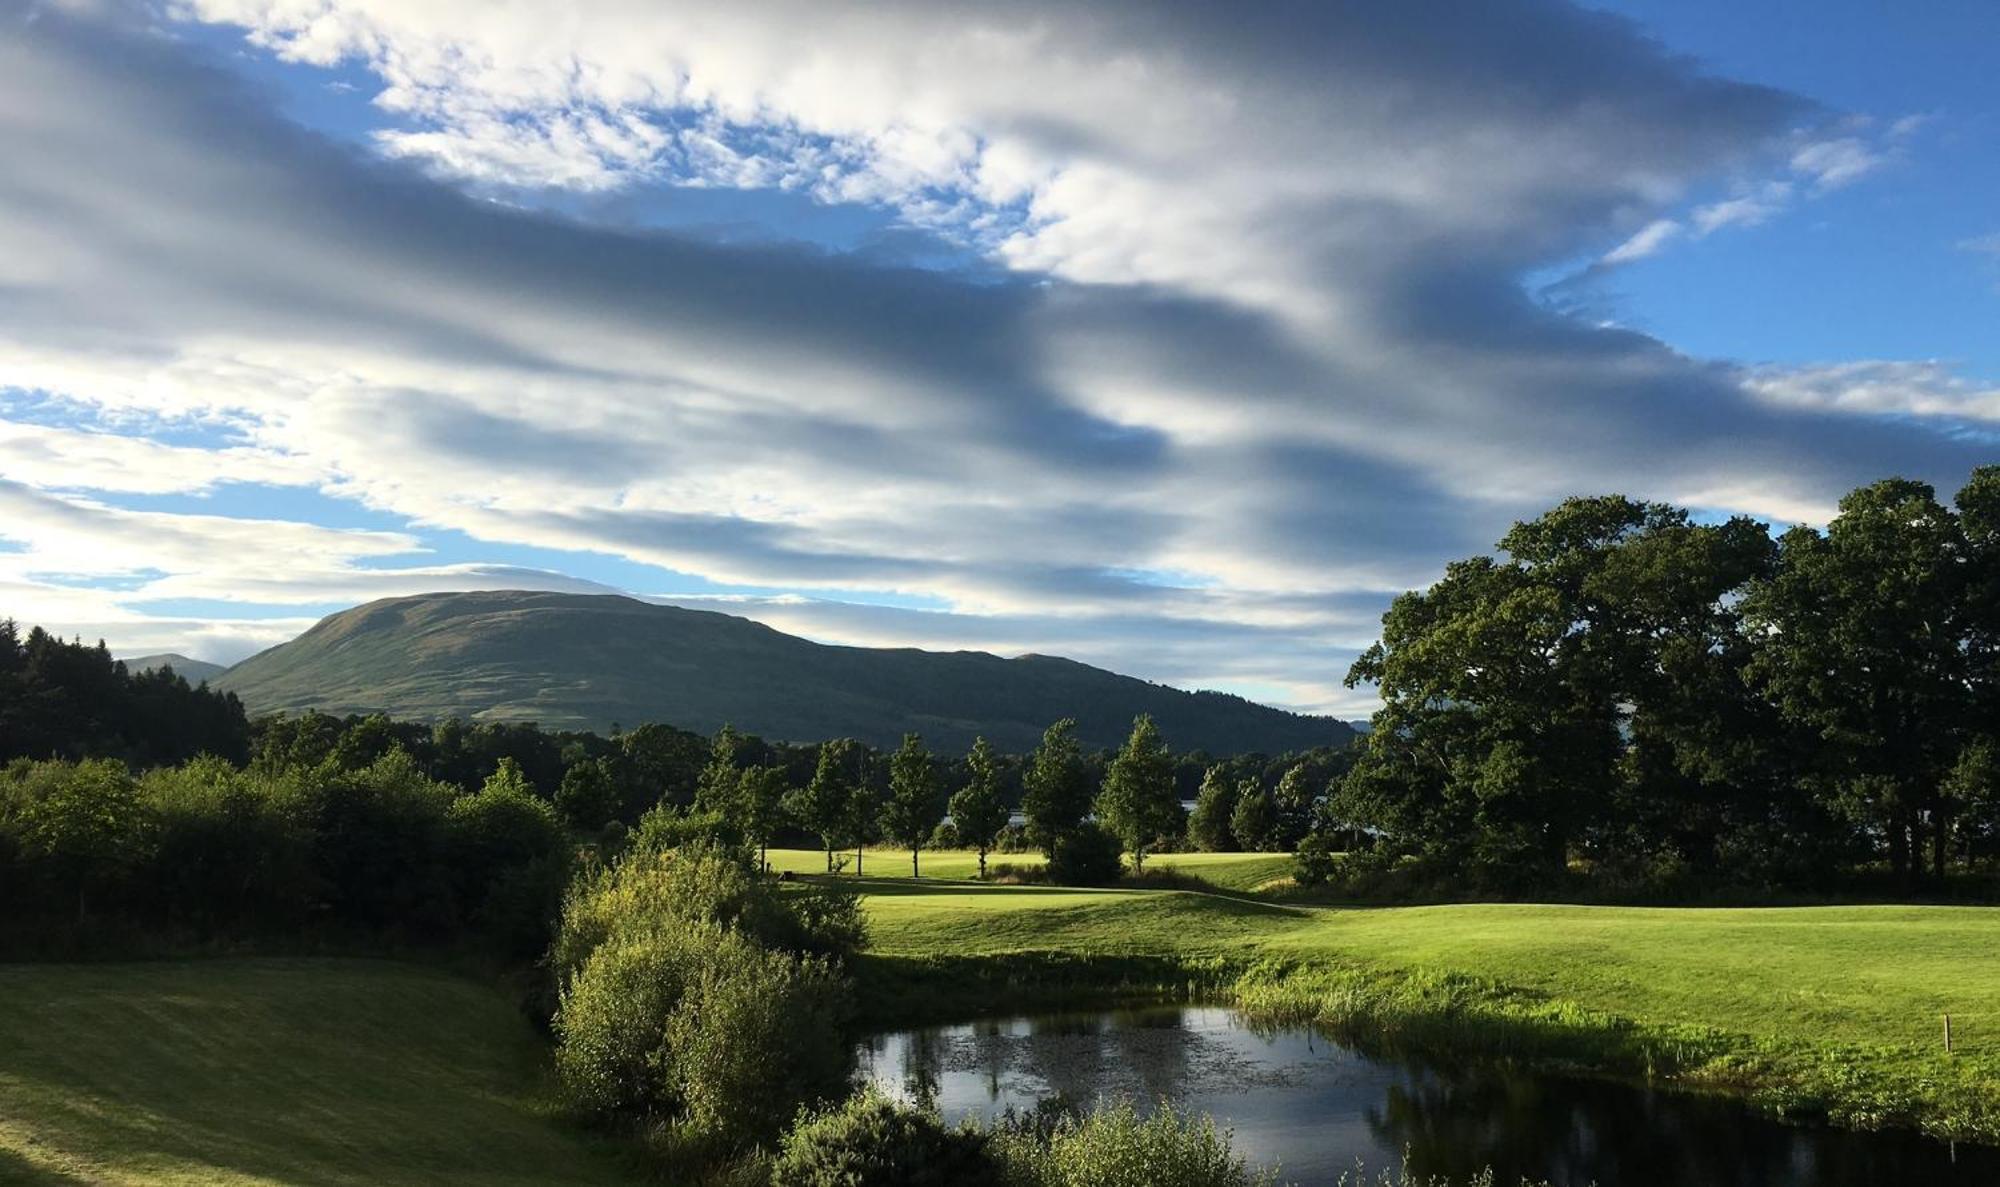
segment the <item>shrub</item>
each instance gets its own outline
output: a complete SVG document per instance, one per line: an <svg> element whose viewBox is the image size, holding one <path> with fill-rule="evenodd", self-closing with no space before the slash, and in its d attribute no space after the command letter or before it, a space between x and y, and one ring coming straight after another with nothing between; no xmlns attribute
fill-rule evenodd
<svg viewBox="0 0 2000 1187"><path fill-rule="evenodd" d="M1301 841L1295 856L1295 879L1300 886L1321 886L1331 881L1337 870L1339 858L1334 847L1324 833L1312 833Z"/></svg>
<svg viewBox="0 0 2000 1187"><path fill-rule="evenodd" d="M994 1144L1011 1181L1029 1187L1246 1187L1275 1183L1275 1175L1253 1171L1233 1152L1230 1132L1217 1130L1212 1119L1181 1113L1164 1103L1149 1117L1142 1117L1128 1103L1103 1107L1074 1122L1059 1122L1045 1138L1025 1129L1003 1132Z"/></svg>
<svg viewBox="0 0 2000 1187"><path fill-rule="evenodd" d="M1054 853L1048 864L1050 881L1059 885L1090 886L1108 885L1117 881L1122 871L1122 845L1118 838L1105 829L1093 823L1087 823L1057 840Z"/></svg>
<svg viewBox="0 0 2000 1187"><path fill-rule="evenodd" d="M970 1128L948 1129L934 1112L899 1104L868 1088L827 1112L802 1114L786 1137L771 1170L773 1187L998 1187L998 1168L987 1153L988 1137Z"/></svg>
<svg viewBox="0 0 2000 1187"><path fill-rule="evenodd" d="M676 1149L735 1150L776 1135L799 1107L842 1088L848 1065L851 994L835 958L852 952L860 939L859 908L851 895L786 891L718 849L698 846L682 852L633 851L609 870L589 871L573 885L549 963L561 989L554 1023L558 1039L557 1068L566 1096L579 1112L602 1119L669 1125Z"/></svg>
<svg viewBox="0 0 2000 1187"><path fill-rule="evenodd" d="M203 757L181 767L150 770L139 780L138 795L157 826L156 854L147 884L154 913L205 936L231 931L295 930L306 919L313 887L307 868L308 840L296 822L288 817L270 780L237 769L221 759Z"/></svg>
<svg viewBox="0 0 2000 1187"><path fill-rule="evenodd" d="M933 830L926 847L934 851L957 849L961 847L961 837L955 824L950 818L939 821Z"/></svg>
<svg viewBox="0 0 2000 1187"><path fill-rule="evenodd" d="M1035 851L1037 847L1025 826L1018 824L1009 824L1001 830L996 839L993 851L1004 854L1023 854Z"/></svg>
<svg viewBox="0 0 2000 1187"><path fill-rule="evenodd" d="M309 837L310 865L321 894L336 919L371 930L410 931L430 935L447 934L457 922L447 819L452 801L462 794L455 788L428 778L400 747L358 771L344 771L328 761L310 770L287 773L280 795L290 819Z"/></svg>
<svg viewBox="0 0 2000 1187"><path fill-rule="evenodd" d="M697 975L679 1009L669 1019L666 1038L674 1082L684 1109L684 1124L698 1136L732 1148L777 1135L801 1105L833 1095L845 1086L851 1052L847 1036L852 1004L845 983L822 958L799 958L759 947L733 932L705 953Z"/></svg>
<svg viewBox="0 0 2000 1187"><path fill-rule="evenodd" d="M58 762L15 764L8 771L11 788L8 829L30 880L41 885L44 909L51 915L67 909L79 925L89 919L94 900L101 898L114 905L129 888L131 874L149 859L156 836L151 815L142 810L134 781L122 763L111 760L92 760L74 764Z"/></svg>
<svg viewBox="0 0 2000 1187"><path fill-rule="evenodd" d="M448 815L459 896L466 917L502 954L525 958L545 950L568 876L569 846L567 832L555 809L530 791L512 759L503 759L500 768L477 793L452 802Z"/></svg>
<svg viewBox="0 0 2000 1187"><path fill-rule="evenodd" d="M686 928L610 940L595 947L566 986L554 1026L557 1039L556 1070L567 1100L579 1112L600 1117L625 1116L641 1117L674 1112L678 1102L668 1069L667 1028L672 1012L680 1005L704 944L720 939L721 929Z"/></svg>
<svg viewBox="0 0 2000 1187"><path fill-rule="evenodd" d="M742 931L764 946L844 961L860 949L866 936L858 898L845 890L819 887L787 889L750 869L737 850L697 844L681 850L660 852L636 847L612 866L586 873L572 885L565 899L562 923L548 961L559 986L579 971L588 954L614 932L635 935L687 923L704 922Z"/></svg>

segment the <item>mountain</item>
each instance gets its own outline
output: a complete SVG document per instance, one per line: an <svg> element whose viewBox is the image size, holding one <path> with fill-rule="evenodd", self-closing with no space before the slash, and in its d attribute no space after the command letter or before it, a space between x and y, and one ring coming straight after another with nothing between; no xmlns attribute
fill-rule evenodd
<svg viewBox="0 0 2000 1187"><path fill-rule="evenodd" d="M1275 753L1350 740L1353 730L1335 718L1302 716L1215 692L1188 693L1056 657L849 647L814 643L739 617L648 603L621 596L508 591L434 594L377 601L330 616L296 639L231 667L215 684L238 693L252 713L319 709L338 714L376 712L418 720L536 721L546 727L600 730L657 721L709 733L726 722L769 739L808 742L846 735L887 747L914 730L938 749L961 749L980 733L1004 751L1025 752L1055 718L1074 716L1087 746L1116 746L1138 713L1151 713L1176 749Z"/></svg>
<svg viewBox="0 0 2000 1187"><path fill-rule="evenodd" d="M194 659L175 653L163 653L122 660L129 673L136 674L162 667L170 667L191 684L198 685L205 681L212 683L227 670L225 666Z"/></svg>

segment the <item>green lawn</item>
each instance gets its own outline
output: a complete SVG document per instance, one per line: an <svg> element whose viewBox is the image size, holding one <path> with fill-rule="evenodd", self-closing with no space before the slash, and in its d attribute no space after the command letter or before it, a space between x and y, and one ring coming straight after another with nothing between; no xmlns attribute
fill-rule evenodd
<svg viewBox="0 0 2000 1187"><path fill-rule="evenodd" d="M637 1182L617 1153L563 1127L540 1102L546 1049L503 995L484 985L424 969L374 960L230 960L87 965L0 965L0 1182L38 1184L293 1184L334 1187L386 1184L609 1184Z"/></svg>
<svg viewBox="0 0 2000 1187"><path fill-rule="evenodd" d="M1227 892L1138 889L1086 890L898 876L845 880L863 891L878 959L949 991L969 966L920 959L994 956L995 1008L1007 1009L1016 970L1106 968L1143 978L1197 963L1225 973L1241 999L1399 1034L1431 1033L1463 1044L1633 1073L1663 1050L1687 1053L1668 1069L1692 1084L1746 1088L1772 1104L1819 1101L1848 1122L1922 1124L1936 1131L2000 1141L2000 909L1934 907L1846 907L1741 910L1482 905L1371 909L1316 908L1260 899L1239 889L1268 880L1268 857L1190 854L1187 872L1237 884ZM87 965L0 965L0 1181L38 1183L532 1184L632 1182L619 1150L566 1128L543 1103L546 1048L500 993L474 981L387 961L258 959ZM1940 1051L1939 1014L1952 1012L1958 1054ZM773 854L789 869L818 853Z"/></svg>
<svg viewBox="0 0 2000 1187"><path fill-rule="evenodd" d="M1200 879L1221 889L1247 892L1290 877L1293 861L1289 854L1261 853L1186 853L1158 855L1148 860L1147 869L1171 870ZM978 866L976 852L961 850L923 851L918 864L923 879L975 880ZM912 870L909 851L878 846L865 849L861 869L870 877L907 878ZM768 856L773 869L805 874L822 874L826 869L824 851L797 849L772 849ZM1045 863L1040 852L1016 854L989 853L989 871L1005 866L1038 867ZM836 860L846 860L843 872L852 873L854 853L851 849L836 854Z"/></svg>
<svg viewBox="0 0 2000 1187"><path fill-rule="evenodd" d="M1546 1045L1571 1060L1648 1067L1660 1052L1682 1052L1677 1074L1691 1084L1750 1088L1771 1104L1823 1105L1856 1124L1918 1122L1940 1132L2000 1141L2000 908L1876 906L1749 909L1652 908L1495 904L1391 908L1316 908L1245 896L1144 889L1080 890L871 877L861 881L875 950L888 958L1056 953L1069 957L1179 957L1238 966L1277 960L1284 970L1260 974L1258 998L1298 1012L1368 1021L1441 1014L1460 1037L1511 1028L1510 1049L1524 1049L1522 1029L1592 1031L1592 1042ZM1942 1052L1941 1015L1952 1014L1956 1054ZM1231 855L1190 855L1226 868Z"/></svg>

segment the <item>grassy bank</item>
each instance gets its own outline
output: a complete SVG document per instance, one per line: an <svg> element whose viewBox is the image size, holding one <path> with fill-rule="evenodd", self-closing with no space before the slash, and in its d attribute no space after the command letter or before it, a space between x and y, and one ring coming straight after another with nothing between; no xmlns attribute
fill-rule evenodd
<svg viewBox="0 0 2000 1187"><path fill-rule="evenodd" d="M0 1181L36 1184L313 1184L317 1187L380 1184L611 1184L636 1182L621 1154L558 1123L540 1097L546 1054L540 1039L500 993L478 983L411 966L363 960L230 960L90 965L0 965Z"/></svg>
<svg viewBox="0 0 2000 1187"><path fill-rule="evenodd" d="M1311 908L1232 895L1125 889L1095 891L871 878L863 882L881 977L908 1009L1005 1008L993 973L1010 966L1033 1000L1132 989L1214 991L1280 1017L1305 1018L1442 1052L1503 1054L1573 1069L1658 1077L1669 1084L1740 1092L1771 1109L1859 1126L1908 1125L1946 1136L2000 1143L2000 910L1973 907L1641 908L1491 904L1369 909ZM1955 1054L1942 1051L1941 1016L1952 1014Z"/></svg>

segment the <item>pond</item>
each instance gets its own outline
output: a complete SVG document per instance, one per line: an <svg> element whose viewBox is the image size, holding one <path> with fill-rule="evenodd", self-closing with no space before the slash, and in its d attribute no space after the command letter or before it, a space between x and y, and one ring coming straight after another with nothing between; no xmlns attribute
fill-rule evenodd
<svg viewBox="0 0 2000 1187"><path fill-rule="evenodd" d="M860 1073L902 1099L933 1098L949 1121L972 1115L989 1120L1057 1094L1080 1103L1123 1096L1142 1105L1166 1097L1234 1129L1238 1150L1259 1163L1279 1165L1284 1180L1310 1187L1333 1183L1360 1160L1373 1171L1399 1166L1406 1150L1412 1172L1463 1177L1491 1165L1504 1185L1525 1175L1564 1187L1687 1187L1783 1187L2000 1184L2000 1149L1946 1144L1906 1132L1868 1133L1786 1125L1725 1099L1477 1065L1460 1067L1365 1055L1305 1029L1254 1029L1234 1010L1217 1007L1165 1007L985 1021L874 1036L860 1049Z"/></svg>

